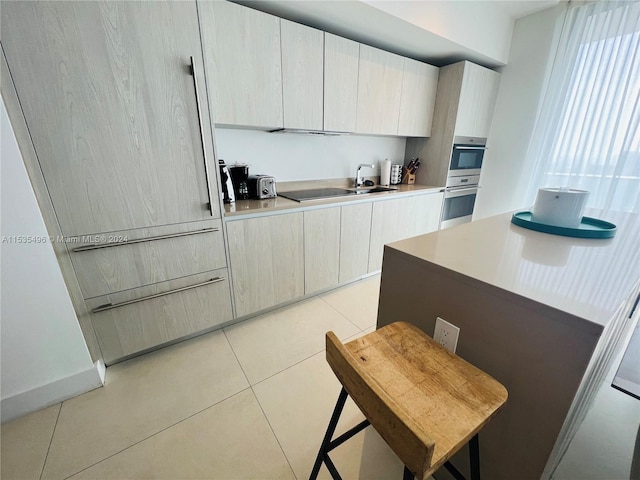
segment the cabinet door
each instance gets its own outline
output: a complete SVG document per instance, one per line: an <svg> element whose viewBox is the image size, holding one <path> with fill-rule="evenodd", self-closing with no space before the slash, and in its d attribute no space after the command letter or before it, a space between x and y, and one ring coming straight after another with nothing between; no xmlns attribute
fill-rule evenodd
<svg viewBox="0 0 640 480"><path fill-rule="evenodd" d="M283 127L281 54L280 39L280 18L226 1L206 1L198 3L205 61L207 71L209 94L213 101L213 113L216 124L251 126L260 127Z"/></svg>
<svg viewBox="0 0 640 480"><path fill-rule="evenodd" d="M371 238L369 256L369 272L377 271L382 267L383 249L385 244L420 235L434 231L438 229L442 206L443 193L434 193L405 198L375 202L373 208L371 227Z"/></svg>
<svg viewBox="0 0 640 480"><path fill-rule="evenodd" d="M359 73L357 108L357 133L388 135L397 135L404 61L403 57L365 45L360 44Z"/></svg>
<svg viewBox="0 0 640 480"><path fill-rule="evenodd" d="M77 235L106 232L200 220L210 218L202 148L193 78L189 73L190 55L198 65L202 65L197 13L194 2L62 2L10 2L2 5L2 44L54 207L64 235ZM200 97L204 120L208 117L205 98ZM217 217L217 194L212 191L213 206Z"/></svg>
<svg viewBox="0 0 640 480"><path fill-rule="evenodd" d="M300 297L304 296L303 220L303 213L296 213L227 222L228 243L237 316L243 316Z"/></svg>
<svg viewBox="0 0 640 480"><path fill-rule="evenodd" d="M439 68L404 57L404 69L398 131L398 136L425 137L430 137L438 80Z"/></svg>
<svg viewBox="0 0 640 480"><path fill-rule="evenodd" d="M106 246L94 248L95 244L71 244L73 265L85 299L130 289L226 267L226 259L221 220L175 225L121 232L111 238L123 241L111 243L105 241Z"/></svg>
<svg viewBox="0 0 640 480"><path fill-rule="evenodd" d="M369 248L371 228L372 203L366 203L342 207L341 218L340 257L339 284L365 275L368 271Z"/></svg>
<svg viewBox="0 0 640 480"><path fill-rule="evenodd" d="M455 135L488 138L499 86L500 74L494 71L469 62L465 62L458 112L455 129Z"/></svg>
<svg viewBox="0 0 640 480"><path fill-rule="evenodd" d="M91 319L100 343L105 363L109 364L116 360L215 327L231 320L232 313L228 275L226 268L122 292L108 296L91 298L87 303L92 312Z"/></svg>
<svg viewBox="0 0 640 480"><path fill-rule="evenodd" d="M317 130L323 129L323 32L300 24L281 19L282 77L284 117L284 127Z"/></svg>
<svg viewBox="0 0 640 480"><path fill-rule="evenodd" d="M305 295L337 285L339 276L340 240L340 207L336 207L304 212L305 290Z"/></svg>
<svg viewBox="0 0 640 480"><path fill-rule="evenodd" d="M358 89L358 77L360 44L356 42L325 32L324 63L324 131L356 132L356 120Z"/></svg>

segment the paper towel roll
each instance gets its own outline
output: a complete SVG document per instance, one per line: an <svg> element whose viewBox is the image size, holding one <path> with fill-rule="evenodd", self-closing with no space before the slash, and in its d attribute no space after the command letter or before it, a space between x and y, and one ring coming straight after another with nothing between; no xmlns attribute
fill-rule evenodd
<svg viewBox="0 0 640 480"><path fill-rule="evenodd" d="M590 192L582 190L563 188L539 188L535 203L532 209L532 213L531 220L535 222L550 225L572 228L576 228L581 224L584 209Z"/></svg>
<svg viewBox="0 0 640 480"><path fill-rule="evenodd" d="M380 184L383 185L390 185L391 160L385 159L381 164Z"/></svg>

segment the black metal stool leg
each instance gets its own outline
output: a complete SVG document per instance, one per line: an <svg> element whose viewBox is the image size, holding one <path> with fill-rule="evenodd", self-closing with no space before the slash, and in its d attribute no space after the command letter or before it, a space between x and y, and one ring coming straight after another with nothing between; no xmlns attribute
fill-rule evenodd
<svg viewBox="0 0 640 480"><path fill-rule="evenodd" d="M470 480L480 480L479 446L479 439L477 433L468 443L470 459ZM456 480L466 480L460 471L451 463L448 461L443 465Z"/></svg>
<svg viewBox="0 0 640 480"><path fill-rule="evenodd" d="M336 428L341 413L344 407L348 395L344 387L342 387L333 413L319 451L310 476L310 480L316 480L321 466L325 456L328 454L328 448Z"/></svg>
<svg viewBox="0 0 640 480"><path fill-rule="evenodd" d="M471 480L480 480L480 474L479 451L479 442L478 433L470 440L469 444L470 460Z"/></svg>
<svg viewBox="0 0 640 480"><path fill-rule="evenodd" d="M404 480L415 480L415 478L414 474L410 471L406 465L404 466L403 479Z"/></svg>

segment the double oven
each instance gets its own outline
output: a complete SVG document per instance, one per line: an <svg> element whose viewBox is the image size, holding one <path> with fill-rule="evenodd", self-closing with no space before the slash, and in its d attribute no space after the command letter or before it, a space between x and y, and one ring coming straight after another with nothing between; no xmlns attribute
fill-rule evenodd
<svg viewBox="0 0 640 480"><path fill-rule="evenodd" d="M444 201L440 227L443 229L471 221L477 193L482 163L486 146L486 139L475 137L463 137L455 136L445 190Z"/></svg>

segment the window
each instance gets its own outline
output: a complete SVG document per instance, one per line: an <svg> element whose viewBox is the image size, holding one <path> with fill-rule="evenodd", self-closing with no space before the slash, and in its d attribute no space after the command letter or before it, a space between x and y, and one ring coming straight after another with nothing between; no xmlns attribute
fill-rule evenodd
<svg viewBox="0 0 640 480"><path fill-rule="evenodd" d="M597 2L571 8L567 14L557 53L532 144L537 166L530 194L532 200L539 187L566 187L588 190L590 194L588 206L601 209L640 213L640 4L636 2Z"/></svg>

